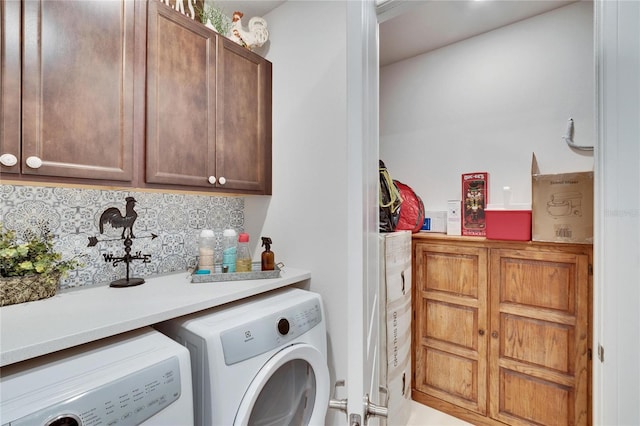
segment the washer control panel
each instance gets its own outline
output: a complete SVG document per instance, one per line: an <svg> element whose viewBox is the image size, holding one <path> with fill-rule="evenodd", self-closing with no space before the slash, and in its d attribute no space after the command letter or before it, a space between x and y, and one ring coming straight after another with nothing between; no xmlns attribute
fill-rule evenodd
<svg viewBox="0 0 640 426"><path fill-rule="evenodd" d="M319 300L308 300L288 309L236 326L221 333L221 341L226 365L231 365L264 353L280 346L312 329L322 321L322 313Z"/></svg>
<svg viewBox="0 0 640 426"><path fill-rule="evenodd" d="M120 426L137 425L144 421L165 408L180 397L181 391L181 385L179 361L177 357L172 357L111 382L77 395L72 396L65 401L11 422L11 426L43 425L48 426L89 426L93 425L110 426Z"/></svg>

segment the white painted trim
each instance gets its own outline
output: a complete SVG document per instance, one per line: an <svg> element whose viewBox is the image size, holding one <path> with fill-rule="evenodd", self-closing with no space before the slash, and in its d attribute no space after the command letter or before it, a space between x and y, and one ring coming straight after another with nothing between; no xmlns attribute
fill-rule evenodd
<svg viewBox="0 0 640 426"><path fill-rule="evenodd" d="M596 0L598 126L598 137L596 149L595 224L594 324L593 401L593 425L640 425L640 310L640 123L640 31L640 1ZM604 347L604 363L597 358L598 344Z"/></svg>

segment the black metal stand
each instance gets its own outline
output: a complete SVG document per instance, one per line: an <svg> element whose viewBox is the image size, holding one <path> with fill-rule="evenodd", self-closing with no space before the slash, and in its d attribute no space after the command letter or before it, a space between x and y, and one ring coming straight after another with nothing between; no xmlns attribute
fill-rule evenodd
<svg viewBox="0 0 640 426"><path fill-rule="evenodd" d="M121 262L126 262L126 278L117 280L110 283L110 287L125 287L136 286L144 283L146 281L141 278L130 278L130 262L134 260L141 260L145 263L150 263L150 259L151 255L146 254L142 255L141 252L137 252L135 255L131 255L132 240L129 235L124 239L125 251L125 255L121 257L115 257L110 254L104 254L104 258L106 262L113 262L114 267Z"/></svg>

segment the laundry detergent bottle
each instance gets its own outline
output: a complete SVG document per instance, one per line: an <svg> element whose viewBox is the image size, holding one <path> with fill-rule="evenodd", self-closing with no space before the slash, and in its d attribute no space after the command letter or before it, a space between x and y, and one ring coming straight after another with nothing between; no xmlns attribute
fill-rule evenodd
<svg viewBox="0 0 640 426"><path fill-rule="evenodd" d="M236 231L233 229L226 229L223 233L223 250L222 271L225 272L232 273L236 272L237 239L238 239Z"/></svg>
<svg viewBox="0 0 640 426"><path fill-rule="evenodd" d="M245 233L239 233L237 253L236 264L236 272L251 272L252 268L252 263L251 254L249 246L249 234Z"/></svg>

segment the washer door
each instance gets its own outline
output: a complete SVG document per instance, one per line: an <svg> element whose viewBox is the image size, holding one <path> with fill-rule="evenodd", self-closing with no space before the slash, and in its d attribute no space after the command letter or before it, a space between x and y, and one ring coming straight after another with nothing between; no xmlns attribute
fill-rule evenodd
<svg viewBox="0 0 640 426"><path fill-rule="evenodd" d="M234 425L241 426L249 425L253 426L316 425L324 425L330 392L329 383L329 375L326 358L313 346L306 344L295 344L276 353L260 370L249 386L239 406Z"/></svg>

